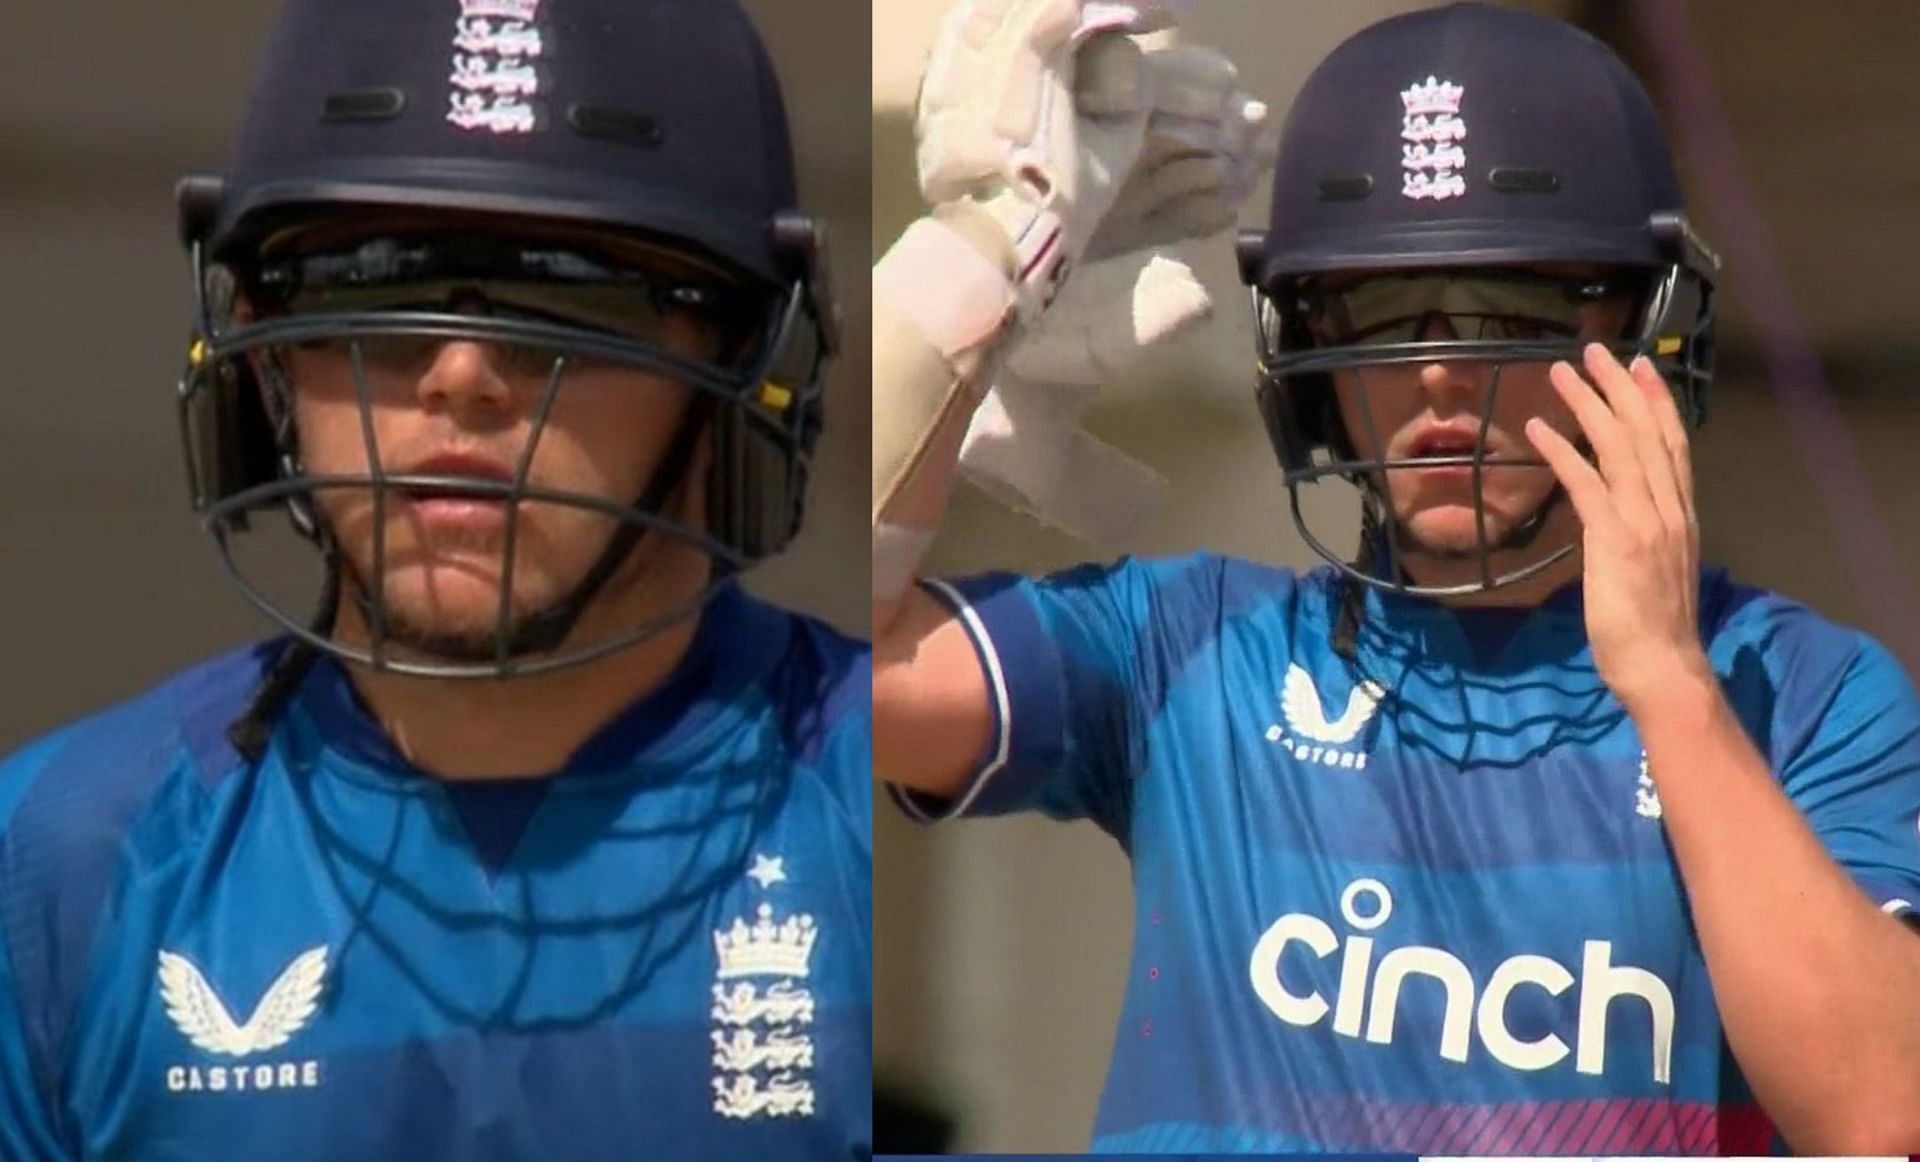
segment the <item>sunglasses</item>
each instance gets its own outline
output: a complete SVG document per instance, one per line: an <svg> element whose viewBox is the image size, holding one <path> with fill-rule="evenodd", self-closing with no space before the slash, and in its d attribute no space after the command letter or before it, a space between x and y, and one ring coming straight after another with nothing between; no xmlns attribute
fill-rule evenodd
<svg viewBox="0 0 1920 1162"><path fill-rule="evenodd" d="M1304 280L1297 291L1300 314L1317 341L1329 345L1414 342L1431 338L1430 328L1435 319L1446 323L1455 338L1471 340L1544 341L1617 337L1624 329L1643 290L1644 279L1632 276L1562 277L1507 270L1468 269L1382 275L1337 282L1322 279Z"/></svg>
<svg viewBox="0 0 1920 1162"><path fill-rule="evenodd" d="M262 260L252 272L248 289L262 315L313 316L473 313L545 323L656 349L680 349L689 344L718 353L715 362L741 362L752 356L750 338L761 321L764 296L722 279L619 260L577 248L521 244L483 237L441 235L427 238L383 237L359 241L341 248L316 250ZM414 368L428 362L443 340L429 335L369 334L357 339L364 359L377 366ZM515 352L531 366L552 358L548 351Z"/></svg>

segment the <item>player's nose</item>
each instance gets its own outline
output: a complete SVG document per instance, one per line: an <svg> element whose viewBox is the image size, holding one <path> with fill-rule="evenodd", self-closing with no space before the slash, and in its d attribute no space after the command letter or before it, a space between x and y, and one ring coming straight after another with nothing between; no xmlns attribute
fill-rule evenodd
<svg viewBox="0 0 1920 1162"><path fill-rule="evenodd" d="M1482 394L1481 376L1475 366L1459 361L1427 363L1420 368L1419 384L1431 407L1438 412L1457 410L1477 403Z"/></svg>
<svg viewBox="0 0 1920 1162"><path fill-rule="evenodd" d="M511 407L513 392L503 360L504 354L497 345L464 339L455 339L439 343L417 385L417 396L422 407L429 411L450 411L461 417L506 413Z"/></svg>
<svg viewBox="0 0 1920 1162"><path fill-rule="evenodd" d="M1489 366L1485 362L1457 359L1437 359L1420 365L1418 381L1430 407L1438 414L1477 407L1485 395L1491 375ZM1417 336L1420 341L1444 342L1459 339L1458 330L1446 315L1435 312L1426 317Z"/></svg>

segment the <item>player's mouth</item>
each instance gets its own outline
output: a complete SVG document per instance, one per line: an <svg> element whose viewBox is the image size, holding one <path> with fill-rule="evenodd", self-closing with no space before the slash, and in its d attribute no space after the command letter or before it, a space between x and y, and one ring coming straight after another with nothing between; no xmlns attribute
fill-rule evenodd
<svg viewBox="0 0 1920 1162"><path fill-rule="evenodd" d="M488 495L489 489L513 483L513 471L503 462L472 453L444 453L421 460L395 476L444 478L444 485L406 486L400 489L406 510L430 532L486 533L504 528L507 508L504 498Z"/></svg>
<svg viewBox="0 0 1920 1162"><path fill-rule="evenodd" d="M1470 477L1473 471L1473 463L1480 444L1478 427L1430 425L1420 430L1408 445L1405 460L1416 462L1417 466L1409 469L1423 477L1439 478ZM1490 431L1482 458L1483 465L1501 463L1503 448Z"/></svg>

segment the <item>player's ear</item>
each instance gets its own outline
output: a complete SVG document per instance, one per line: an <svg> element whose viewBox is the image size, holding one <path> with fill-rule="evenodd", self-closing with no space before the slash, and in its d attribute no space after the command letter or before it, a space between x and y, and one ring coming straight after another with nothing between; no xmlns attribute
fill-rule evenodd
<svg viewBox="0 0 1920 1162"><path fill-rule="evenodd" d="M704 532L710 532L707 504L710 491L708 486L714 460L714 428L711 422L702 425L689 460L685 481L679 500L680 520L689 527Z"/></svg>
<svg viewBox="0 0 1920 1162"><path fill-rule="evenodd" d="M242 357L246 366L246 375L240 390L252 392L264 410L271 428L277 433L291 424L291 400L288 395L290 384L285 373L285 363L279 365L280 374L272 374L273 362L278 356L279 348L256 347L246 351ZM237 330L258 321L260 315L243 290L235 290L229 307L230 328Z"/></svg>
<svg viewBox="0 0 1920 1162"><path fill-rule="evenodd" d="M244 290L235 290L230 304L228 325L232 329L243 328L258 320L259 314ZM245 356L255 384L266 383L264 376L266 353L263 349L256 348L246 352Z"/></svg>

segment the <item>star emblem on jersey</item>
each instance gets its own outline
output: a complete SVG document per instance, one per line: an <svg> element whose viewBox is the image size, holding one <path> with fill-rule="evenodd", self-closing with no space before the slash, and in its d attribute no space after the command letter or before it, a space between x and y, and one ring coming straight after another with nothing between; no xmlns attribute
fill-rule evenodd
<svg viewBox="0 0 1920 1162"><path fill-rule="evenodd" d="M328 963L328 948L323 944L299 954L272 983L244 1022L237 1022L198 966L182 955L164 950L158 951L158 986L167 1016L192 1045L207 1052L239 1060L284 1046L313 1019L324 987ZM178 1065L167 1069L167 1087L174 1092L291 1088L312 1088L318 1084L318 1061L209 1067Z"/></svg>
<svg viewBox="0 0 1920 1162"><path fill-rule="evenodd" d="M771 857L755 854L751 869L745 874L760 886L762 890L770 889L774 884L787 882L787 875L784 869L784 859L780 857Z"/></svg>
<svg viewBox="0 0 1920 1162"><path fill-rule="evenodd" d="M1265 731L1267 740L1285 748L1299 761L1344 769L1365 769L1367 757L1365 751L1349 747L1370 722L1386 692L1383 686L1369 679L1361 681L1351 689L1345 707L1337 717L1328 719L1319 691L1310 674L1297 663L1290 664L1279 699L1284 725L1274 724Z"/></svg>

